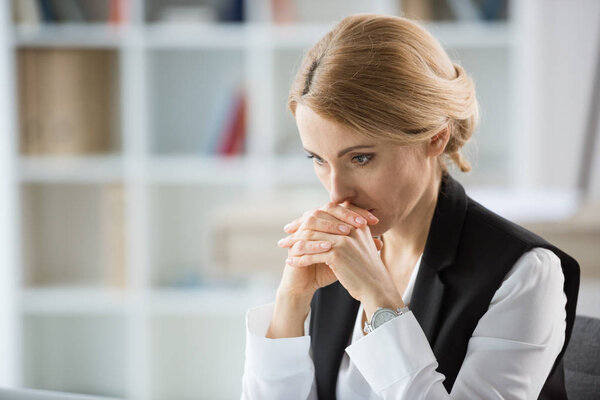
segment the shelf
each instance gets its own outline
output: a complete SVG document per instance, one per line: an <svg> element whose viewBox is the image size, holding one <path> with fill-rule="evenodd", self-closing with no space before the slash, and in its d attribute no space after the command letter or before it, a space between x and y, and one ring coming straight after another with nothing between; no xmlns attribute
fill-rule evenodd
<svg viewBox="0 0 600 400"><path fill-rule="evenodd" d="M214 49L243 49L247 47L260 45L261 42L260 37L263 30L258 26L246 24L229 23L217 24L186 24L152 23L143 28L144 43L148 49L173 48Z"/></svg>
<svg viewBox="0 0 600 400"><path fill-rule="evenodd" d="M105 183L122 181L124 178L124 163L122 157L117 155L91 155L85 156L21 156L19 160L19 166L18 168L20 181L30 183Z"/></svg>
<svg viewBox="0 0 600 400"><path fill-rule="evenodd" d="M25 315L23 319L22 337L23 347L23 358L22 362L23 372L22 385L26 387L47 390L88 394L124 398L127 385L128 352L126 342L127 320L119 316L73 316Z"/></svg>
<svg viewBox="0 0 600 400"><path fill-rule="evenodd" d="M228 184L243 185L247 184L251 176L266 168L260 163L245 157L230 157L156 156L151 159L149 163L148 174L148 179L150 183L157 184L179 184L188 183L224 185Z"/></svg>
<svg viewBox="0 0 600 400"><path fill-rule="evenodd" d="M220 315L244 315L249 307L255 306L274 301L274 294L277 286L269 285L255 285L257 286L223 287L204 287L196 289L155 289L150 293L149 306L152 314L157 316L161 315L184 316L198 316L215 314Z"/></svg>
<svg viewBox="0 0 600 400"><path fill-rule="evenodd" d="M47 24L15 26L13 41L15 46L20 47L47 47L51 48L64 47L105 48L118 48L135 37L132 32L128 27L103 23L73 23Z"/></svg>
<svg viewBox="0 0 600 400"><path fill-rule="evenodd" d="M274 301L274 294L276 290L276 282L257 282L253 285L235 286L212 286L184 289L154 289L149 292L148 301L141 306L157 316L197 316L218 314L229 315L244 315L248 308ZM133 309L132 294L129 290L104 288L82 287L54 287L27 288L21 292L21 306L25 315L120 315L124 316Z"/></svg>
<svg viewBox="0 0 600 400"><path fill-rule="evenodd" d="M300 50L307 49L315 43L329 31L330 31L335 24L311 23L305 24L271 25L264 27L263 35L269 40L270 46L278 50Z"/></svg>
<svg viewBox="0 0 600 400"><path fill-rule="evenodd" d="M125 290L117 289L108 289L80 287L52 287L48 288L27 288L22 291L21 302L23 310L27 315L40 314L60 315L69 314L89 315L108 314L113 315L126 313L128 311L130 304L129 294Z"/></svg>
<svg viewBox="0 0 600 400"><path fill-rule="evenodd" d="M151 320L149 367L151 390L152 395L146 399L160 400L167 399L200 399L223 400L240 398L241 389L241 379L244 369L245 327L244 314L234 315L229 313L224 315L182 316L154 316Z"/></svg>
<svg viewBox="0 0 600 400"><path fill-rule="evenodd" d="M14 187L18 200L15 234L17 294L18 337L24 342L15 370L19 380L31 387L150 400L199 397L214 399L239 397L244 353L244 317L249 308L274 301L287 250L277 247L285 224L329 199L302 147L294 119L286 106L289 88L305 52L334 27L338 15L362 12L391 13L400 6L396 0L312 2L297 2L296 23L256 22L276 19L272 0L245 1L247 23L199 23L153 22L152 8L169 5L166 0L131 0L127 23L120 25L98 22L20 25L8 30L5 41L16 68L7 73L21 99L30 99L8 112L15 120ZM481 183L508 176L504 156L511 150L504 133L513 131L508 106L520 93L511 93L513 50L518 44L512 23L427 22L423 24L476 79L486 127L480 134L482 162L473 182ZM223 138L242 114L245 125L242 148L233 156L221 156ZM107 135L103 147L60 147L65 131L76 138ZM497 193L472 191L488 205L500 197ZM31 138L50 130L55 136L31 142ZM77 123L67 131L65 120Z"/></svg>
<svg viewBox="0 0 600 400"><path fill-rule="evenodd" d="M294 23L282 25L266 23L188 23L184 24L164 23L151 23L141 26L127 26L98 23L83 24L79 23L56 24L24 25L15 27L13 41L17 47L70 47L115 48L134 45L151 49L166 48L227 49L262 48L289 49L301 49L310 47L333 27L334 23ZM445 46L452 47L488 48L510 46L513 40L511 23L505 22L476 22L423 22L424 26Z"/></svg>

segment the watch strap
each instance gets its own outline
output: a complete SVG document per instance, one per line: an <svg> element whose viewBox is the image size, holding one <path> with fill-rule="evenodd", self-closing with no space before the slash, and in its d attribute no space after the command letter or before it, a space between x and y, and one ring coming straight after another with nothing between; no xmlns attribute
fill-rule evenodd
<svg viewBox="0 0 600 400"><path fill-rule="evenodd" d="M375 329L377 329L372 327L372 321L376 312L385 308L382 307L378 307L377 309L371 318L371 321L366 321L363 330L367 334L371 332ZM389 310L395 313L396 317L404 314L408 312L409 310L408 306L405 305L404 307L399 307L395 310L388 308L384 309Z"/></svg>

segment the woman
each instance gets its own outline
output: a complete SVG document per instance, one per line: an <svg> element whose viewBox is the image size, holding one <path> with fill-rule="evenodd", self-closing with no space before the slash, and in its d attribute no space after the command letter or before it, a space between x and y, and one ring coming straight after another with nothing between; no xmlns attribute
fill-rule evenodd
<svg viewBox="0 0 600 400"><path fill-rule="evenodd" d="M478 107L473 83L460 66L452 63L437 41L419 25L404 18L364 14L345 18L307 53L289 94L289 106L295 117L304 149L312 159L317 176L330 195L330 203L308 212L284 228L289 235L278 243L289 251L275 302L249 310L247 317L247 347L242 399L248 399L519 399L565 398L561 359L572 328L580 273L576 261L538 236L498 216L467 197L461 185L449 175L444 156L466 173L471 168L459 151L472 134L478 122Z"/></svg>

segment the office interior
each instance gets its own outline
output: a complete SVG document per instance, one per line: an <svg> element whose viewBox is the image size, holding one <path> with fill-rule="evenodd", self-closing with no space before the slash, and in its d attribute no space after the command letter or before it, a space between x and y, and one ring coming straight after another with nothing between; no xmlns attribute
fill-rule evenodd
<svg viewBox="0 0 600 400"><path fill-rule="evenodd" d="M492 210L537 233L579 260L582 276L577 314L600 318L600 2L593 0L503 0L491 1L421 0L329 0L67 0L61 1L9 0L0 2L0 252L0 387L23 387L133 399L239 399L245 347L245 315L248 308L273 301L287 252L275 244L285 235L282 226L329 199L303 152L293 117L286 106L288 88L305 51L346 15L362 12L409 16L421 22L474 78L481 109L481 124L464 151L474 170L468 173L450 170L470 196Z"/></svg>

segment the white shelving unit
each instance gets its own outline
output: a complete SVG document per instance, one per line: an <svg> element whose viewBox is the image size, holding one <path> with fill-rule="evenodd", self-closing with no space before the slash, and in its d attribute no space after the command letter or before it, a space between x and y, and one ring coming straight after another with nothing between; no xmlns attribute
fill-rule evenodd
<svg viewBox="0 0 600 400"><path fill-rule="evenodd" d="M273 300L279 264L260 271L250 260L244 278L255 277L249 284L221 274L212 254L214 220L228 219L227 206L236 216L258 208L271 193L284 193L277 212L267 206L243 221L247 224L272 220L266 229L272 236L283 235L281 227L300 211L327 199L314 176L310 162L303 158L292 117L286 109L287 90L304 51L330 29L338 15L323 13L312 20L303 8L301 24L279 25L270 22L269 0L246 0L248 21L242 24L173 25L146 21L145 0L130 0L129 22L117 27L104 24L66 24L12 27L3 50L14 65L19 49L104 49L115 53L118 61L119 120L110 152L101 155L65 157L20 155L15 146L13 194L19 196L17 219L11 230L20 240L15 246L14 269L19 286L16 309L22 343L9 365L17 375L5 384L58 390L86 392L135 399L227 399L239 397L244 354L244 316L247 308ZM509 21L490 23L429 22L425 24L475 78L482 105L483 123L475 138L480 149L472 177L458 178L469 184L500 182L508 187L518 181L509 156L516 146L511 133L518 122L509 115L525 89L516 84L520 66L514 56L520 53L513 17ZM248 101L246 153L241 157L221 158L202 153L202 141L218 123L218 110L236 86L244 86ZM103 254L104 245L89 238L101 237L103 206L93 203L107 185L123 187L124 284L115 284L102 261L84 259L92 254ZM372 2L342 2L329 13L368 11L397 14L400 2L383 0ZM6 72L16 85L8 100L17 98L16 67ZM13 114L13 139L18 142L18 113ZM3 14L10 15L9 2L2 2ZM273 248L273 254L283 259L284 251ZM61 219L71 221L68 229L61 226ZM226 222L236 227L236 219Z"/></svg>

